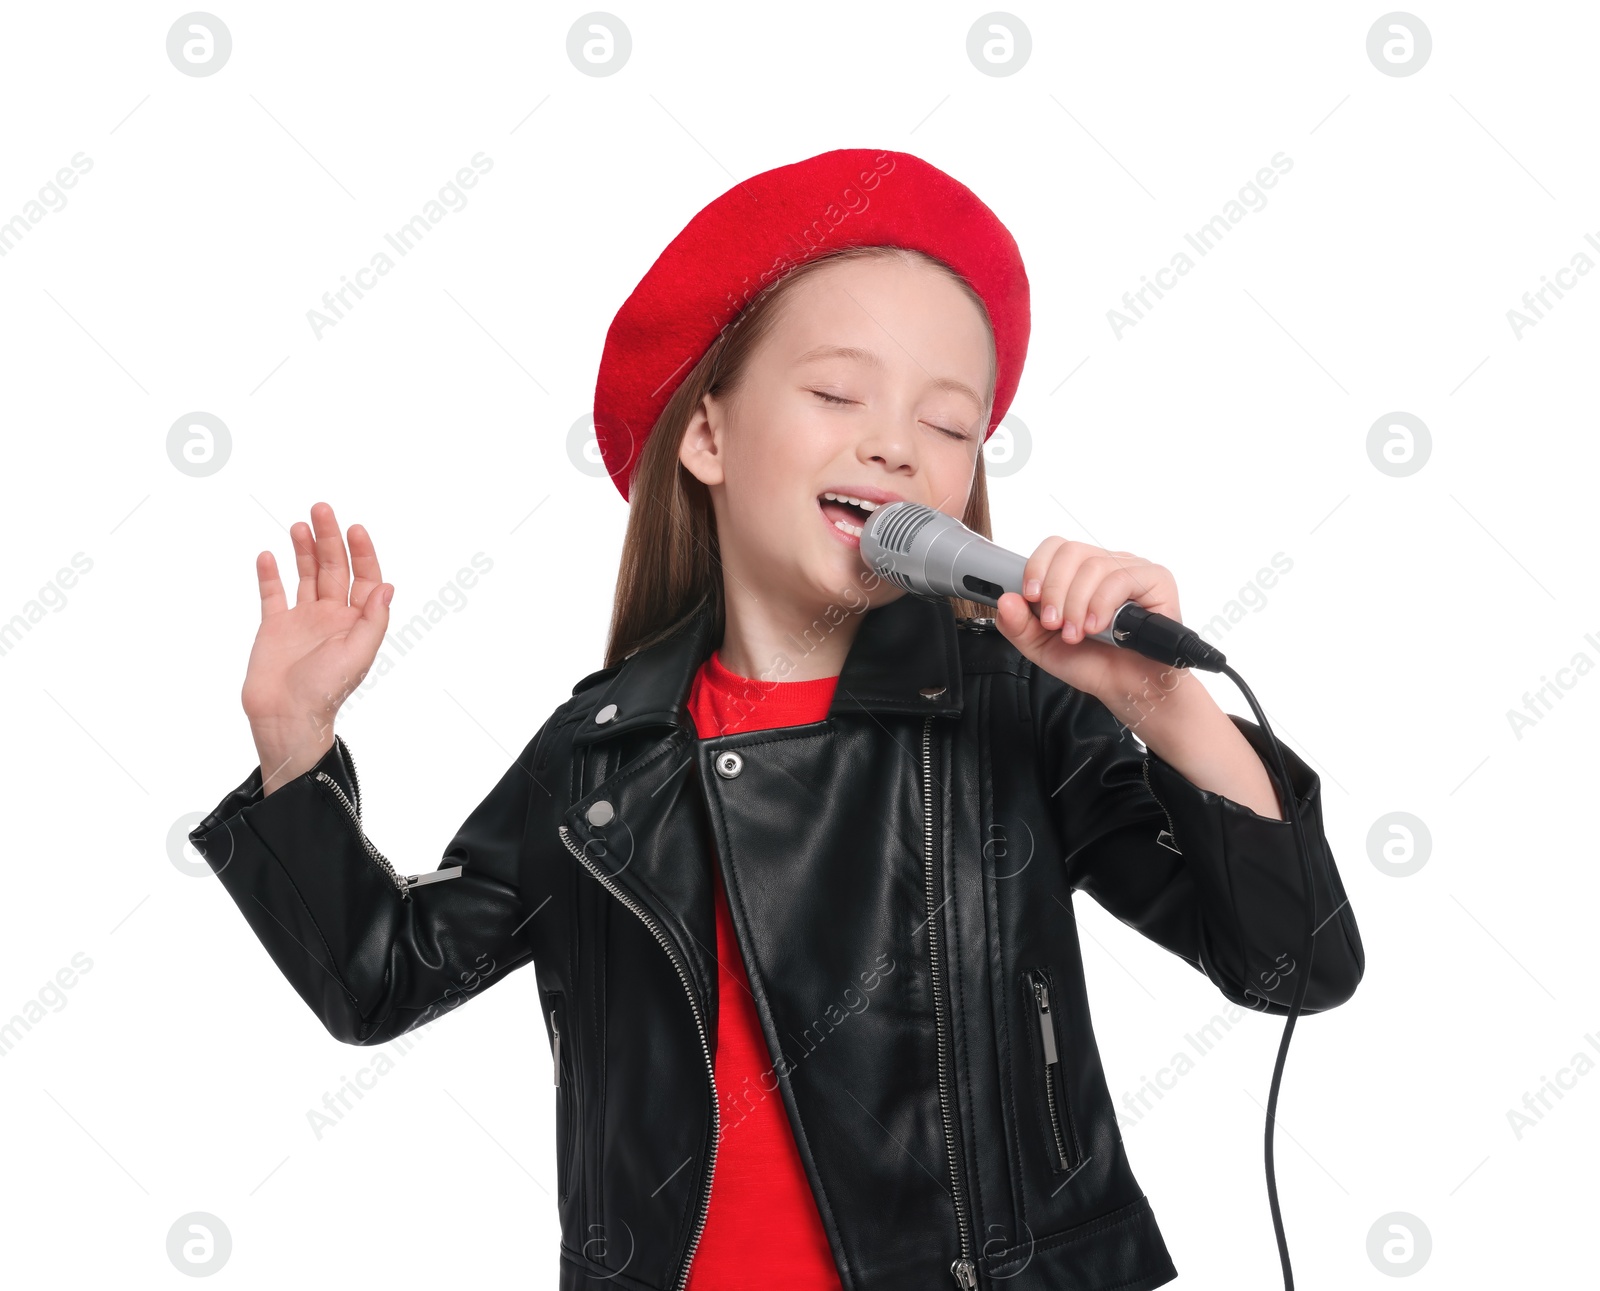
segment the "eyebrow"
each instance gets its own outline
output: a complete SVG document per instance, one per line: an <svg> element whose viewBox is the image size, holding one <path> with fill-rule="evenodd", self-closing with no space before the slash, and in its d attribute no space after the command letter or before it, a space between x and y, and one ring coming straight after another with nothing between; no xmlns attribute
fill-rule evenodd
<svg viewBox="0 0 1600 1291"><path fill-rule="evenodd" d="M800 356L795 363L796 367L825 359L838 358L856 361L880 370L884 367L882 359L876 352L859 347L828 344L816 347ZM940 377L931 379L931 384L936 388L965 395L981 410L984 406L984 400L971 386L954 378Z"/></svg>

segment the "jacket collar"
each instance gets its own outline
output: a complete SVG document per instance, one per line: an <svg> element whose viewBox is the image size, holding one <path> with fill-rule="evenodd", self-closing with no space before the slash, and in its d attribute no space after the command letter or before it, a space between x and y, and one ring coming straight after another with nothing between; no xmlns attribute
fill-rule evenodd
<svg viewBox="0 0 1600 1291"><path fill-rule="evenodd" d="M865 613L844 662L828 716L854 713L959 716L962 710L962 677L958 631L951 603L909 593ZM686 703L695 672L719 643L713 640L711 608L703 606L677 634L627 657L598 697L591 713L572 738L580 745L651 725L676 726L694 734L695 728ZM791 661L807 652L806 640L794 640ZM818 634L833 630L826 617L816 625Z"/></svg>

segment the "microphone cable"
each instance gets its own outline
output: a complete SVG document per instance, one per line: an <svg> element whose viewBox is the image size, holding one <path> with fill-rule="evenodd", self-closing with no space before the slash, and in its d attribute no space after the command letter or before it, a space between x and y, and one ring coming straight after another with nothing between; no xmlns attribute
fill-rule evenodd
<svg viewBox="0 0 1600 1291"><path fill-rule="evenodd" d="M1119 647L1131 649L1156 662L1182 668L1194 667L1228 676L1244 695L1271 747L1275 767L1287 801L1281 804L1294 834L1306 895L1306 913L1302 954L1293 967L1297 979L1274 1068L1269 1094L1264 1140L1265 1169L1270 1208L1286 1291L1293 1291L1294 1281L1277 1190L1274 1151L1274 1133L1279 1092L1289 1044L1308 989L1317 930L1316 894L1309 849L1298 809L1298 803L1280 744L1252 690L1221 651L1176 620L1152 612L1132 602L1124 602L1105 631L1096 635ZM1264 1005L1271 1000L1262 994Z"/></svg>
<svg viewBox="0 0 1600 1291"><path fill-rule="evenodd" d="M1315 945L1314 938L1321 925L1316 922L1316 895L1308 848L1295 795L1281 747L1253 693L1236 670L1224 662L1216 671L1229 677L1243 694L1271 745L1277 770L1288 802L1282 805L1293 828L1307 894L1303 960L1295 965L1298 978L1278 1051L1269 1093L1264 1145L1265 1169L1271 1213L1286 1291L1293 1291L1294 1281L1277 1190L1274 1157L1274 1130L1279 1092L1289 1044L1307 991Z"/></svg>
<svg viewBox="0 0 1600 1291"><path fill-rule="evenodd" d="M1252 690L1236 670L1228 664L1223 653L1177 620L1152 612L1130 601L1118 609L1107 629L1093 635L1121 648L1131 649L1156 662L1182 668L1197 668L1228 676L1245 697L1270 744L1275 766L1287 802L1281 804L1292 827L1306 893L1306 913L1302 953L1293 970L1297 979L1274 1068L1269 1094L1264 1140L1265 1169L1270 1208L1286 1291L1294 1291L1293 1275L1277 1190L1274 1151L1274 1133L1278 1099L1288 1048L1308 988L1317 930L1316 894L1309 849L1298 809L1298 803L1280 744ZM1263 1009L1270 999L1262 994Z"/></svg>

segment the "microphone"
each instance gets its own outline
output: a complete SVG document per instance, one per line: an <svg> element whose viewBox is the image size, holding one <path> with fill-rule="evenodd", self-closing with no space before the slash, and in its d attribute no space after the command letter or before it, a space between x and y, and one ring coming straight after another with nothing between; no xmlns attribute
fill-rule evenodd
<svg viewBox="0 0 1600 1291"><path fill-rule="evenodd" d="M947 514L914 502L902 501L881 506L869 516L859 541L862 558L880 576L911 593L932 600L954 595L996 607L1003 592L1022 593L1027 558L991 542ZM1088 638L1131 650L1162 664L1221 672L1227 663L1224 654L1177 621L1127 601L1114 613L1110 624Z"/></svg>

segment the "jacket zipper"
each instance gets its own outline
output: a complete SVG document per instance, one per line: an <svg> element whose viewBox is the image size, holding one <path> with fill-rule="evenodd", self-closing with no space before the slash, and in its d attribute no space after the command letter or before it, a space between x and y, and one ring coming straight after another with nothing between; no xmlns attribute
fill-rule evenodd
<svg viewBox="0 0 1600 1291"><path fill-rule="evenodd" d="M404 900L409 900L409 891L415 880L400 875L395 868L378 850L367 837L361 824L358 805L353 804L336 780L325 772L318 771L315 779L330 789L354 824L359 840L369 856L386 875ZM352 761L352 782L355 783ZM359 802L359 788L357 792Z"/></svg>
<svg viewBox="0 0 1600 1291"><path fill-rule="evenodd" d="M359 779L353 757L347 744L340 737L338 741L343 758L350 771L355 803L355 809L358 817L361 811L361 794Z"/></svg>
<svg viewBox="0 0 1600 1291"><path fill-rule="evenodd" d="M1044 1077L1046 1097L1055 1149L1062 1168L1070 1171L1074 1164L1061 1131L1052 1067L1059 1069L1059 1058L1047 984L1042 975L1036 974L1032 977L1032 986L1040 1029L1044 1061Z"/></svg>
<svg viewBox="0 0 1600 1291"><path fill-rule="evenodd" d="M925 887L928 916L930 963L933 987L938 1053L938 1089L952 1183L952 1195L958 1220L960 1255L950 1266L956 1284L964 1291L975 1291L978 1286L976 1264L972 1258L967 1213L957 1165L957 1147L953 1133L947 1086L944 1025L936 911L934 904L934 849L931 736L934 717L930 715L925 721L922 744L922 766L924 797L925 863Z"/></svg>
<svg viewBox="0 0 1600 1291"><path fill-rule="evenodd" d="M1166 817L1168 828L1165 835L1169 841L1164 843L1159 835L1156 842L1181 855L1181 850L1177 847L1175 832L1170 814L1155 792L1150 782L1149 773L1150 760L1147 755L1143 762L1143 776L1148 790L1162 808L1163 813Z"/></svg>
<svg viewBox="0 0 1600 1291"><path fill-rule="evenodd" d="M353 804L335 778L322 771L316 772L316 780L331 790L355 826L359 840L367 853L394 885L403 900L409 900L409 892L415 886L460 877L462 866L444 867L428 873L402 876L365 834L360 815L360 786L353 758L347 746L340 740L341 749L350 772L355 799Z"/></svg>
<svg viewBox="0 0 1600 1291"><path fill-rule="evenodd" d="M575 1129L570 1118L576 1092L571 1083L563 1095L561 1084L561 1057L562 1037L559 1027L557 1007L549 1010L550 1023L553 1036L553 1055L554 1081L558 1102L564 1122L561 1129L566 1142L565 1151L557 1165L561 1183L559 1190L559 1202L565 1203L571 1187L571 1157L575 1147Z"/></svg>
<svg viewBox="0 0 1600 1291"><path fill-rule="evenodd" d="M552 1030L554 1036L553 1049L554 1085L559 1091L560 1085L560 1053L561 1037L556 1017L556 1009L551 1009L550 1014Z"/></svg>
<svg viewBox="0 0 1600 1291"><path fill-rule="evenodd" d="M675 1291L683 1291L706 1221L719 1142L720 1120L713 1061L699 1001L688 974L680 963L671 943L653 917L618 885L593 864L580 848L574 845L566 824L561 824L558 831L565 846L602 885L642 920L668 955L675 968L688 996L696 1023L711 1090L712 1118L712 1141L710 1163L706 1173L696 1224Z"/></svg>

